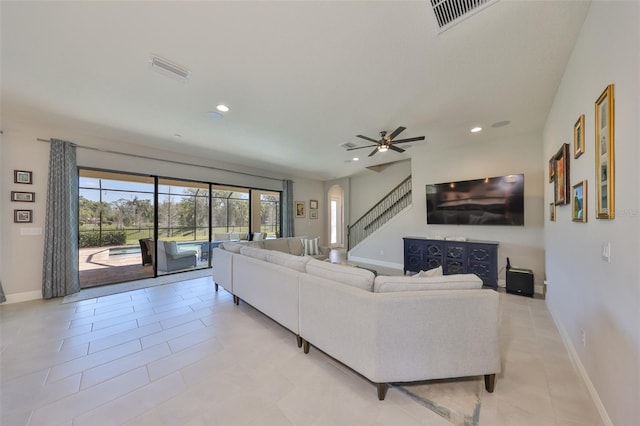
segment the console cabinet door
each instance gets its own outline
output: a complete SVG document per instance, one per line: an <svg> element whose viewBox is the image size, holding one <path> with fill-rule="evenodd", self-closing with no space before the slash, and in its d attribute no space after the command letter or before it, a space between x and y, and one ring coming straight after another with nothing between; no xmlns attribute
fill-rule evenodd
<svg viewBox="0 0 640 426"><path fill-rule="evenodd" d="M422 270L428 270L436 268L443 265L444 248L442 242L426 241L425 247L426 245L424 262Z"/></svg>
<svg viewBox="0 0 640 426"><path fill-rule="evenodd" d="M497 245L471 243L468 248L469 252L468 261L468 272L475 274L482 279L484 285L496 288L497 286Z"/></svg>
<svg viewBox="0 0 640 426"><path fill-rule="evenodd" d="M404 269L405 275L407 271L418 272L422 269L424 254L425 245L422 240L404 239Z"/></svg>
<svg viewBox="0 0 640 426"><path fill-rule="evenodd" d="M446 243L445 248L446 251L445 256L446 256L445 261L444 274L448 275L455 274L462 274L467 273L467 243L454 242L456 243Z"/></svg>

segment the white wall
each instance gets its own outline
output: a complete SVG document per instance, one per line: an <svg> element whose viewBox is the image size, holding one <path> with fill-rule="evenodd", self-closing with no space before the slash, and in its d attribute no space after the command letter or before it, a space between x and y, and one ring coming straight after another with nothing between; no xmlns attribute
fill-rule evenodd
<svg viewBox="0 0 640 426"><path fill-rule="evenodd" d="M588 376L588 386L597 392L596 403L601 403L613 424L622 425L637 424L640 418L640 278L638 271L640 256L640 210L639 183L640 87L638 80L639 74L640 7L638 2L593 2L565 71L544 128L544 158L550 158L563 142L573 141L572 128L580 114L585 114L586 152L579 158L570 160L570 176L572 184L584 179L588 180L588 223L572 223L569 206L557 207L557 222L546 222L545 235L547 275L549 281L547 303L577 360L578 365ZM595 146L594 102L610 82L615 84L615 220L595 220ZM601 260L601 247L604 242L611 242L611 264ZM553 188L549 183L545 188L545 203L553 201ZM586 346L581 342L581 330L585 330Z"/></svg>
<svg viewBox="0 0 640 426"><path fill-rule="evenodd" d="M350 178L350 183L351 189L349 202L352 207L348 219L350 224L354 223L379 201L411 174L411 160L405 160L390 164L380 171L366 169Z"/></svg>
<svg viewBox="0 0 640 426"><path fill-rule="evenodd" d="M506 138L470 145L448 147L444 144L416 146L412 158L412 206L379 230L373 236L350 251L350 258L364 260L370 263L399 268L403 265L403 236L464 236L470 239L499 241L499 269L505 267L507 255L513 265L533 269L536 286L542 286L544 278L543 222L544 218L543 189L544 170L540 164L542 153L542 134L533 133ZM426 203L425 184L472 179L521 173L525 174L525 226L426 225ZM504 270L498 278L504 279Z"/></svg>
<svg viewBox="0 0 640 426"><path fill-rule="evenodd" d="M293 186L294 200L305 202L305 218L294 218L294 236L320 237L320 244L325 247L327 243L325 224L326 220L326 198L323 187L323 182L299 177L295 177ZM309 205L310 200L318 200L318 219L311 219L309 216Z"/></svg>
<svg viewBox="0 0 640 426"><path fill-rule="evenodd" d="M149 174L273 190L282 190L282 179L293 179L295 199L305 200L314 199L323 200L322 182L289 176L278 176L274 173L191 157L118 141L109 140L70 129L53 128L3 119L0 152L0 187L2 196L0 203L0 279L9 303L41 298L41 273L43 258L44 235L20 235L24 230L35 229L43 231L44 225L50 144L36 139L54 137L73 142L79 145L187 163L187 165L120 155L79 148L77 154L78 166ZM296 219L295 230L297 235L323 235L324 211L321 206L318 220L302 219ZM9 195L12 190L36 192L35 203L9 203ZM13 212L15 208L33 209L33 224L13 224ZM13 184L13 173L15 169L33 171L33 185ZM204 167L196 167L195 164L244 172L250 174L241 174Z"/></svg>

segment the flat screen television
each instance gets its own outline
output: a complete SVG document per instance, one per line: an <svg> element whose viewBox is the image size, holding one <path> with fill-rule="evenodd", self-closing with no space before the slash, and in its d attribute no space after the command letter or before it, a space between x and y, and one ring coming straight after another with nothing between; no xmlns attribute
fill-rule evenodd
<svg viewBox="0 0 640 426"><path fill-rule="evenodd" d="M524 174L512 175L471 180L426 185L427 224L487 225L507 225L520 226L524 225Z"/></svg>

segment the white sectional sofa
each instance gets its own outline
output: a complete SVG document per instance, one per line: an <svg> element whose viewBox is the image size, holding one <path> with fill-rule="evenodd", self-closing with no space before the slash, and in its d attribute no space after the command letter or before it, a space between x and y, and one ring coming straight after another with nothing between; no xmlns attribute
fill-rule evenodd
<svg viewBox="0 0 640 426"><path fill-rule="evenodd" d="M389 383L484 375L486 389L492 393L496 375L500 369L499 342L499 295L495 291L481 288L482 282L476 275L454 275L427 278L374 276L372 272L364 269L324 262L308 257L245 245L224 247L213 249L213 272L216 288L221 285L234 295L235 304L243 300L293 332L307 354L311 344L356 371L377 385L379 399L383 400ZM285 248L283 241L296 245L295 239L282 239L279 248Z"/></svg>

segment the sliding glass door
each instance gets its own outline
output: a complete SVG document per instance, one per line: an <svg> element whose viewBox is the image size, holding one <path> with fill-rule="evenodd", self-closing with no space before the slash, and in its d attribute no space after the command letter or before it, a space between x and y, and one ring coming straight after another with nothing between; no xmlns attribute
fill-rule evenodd
<svg viewBox="0 0 640 426"><path fill-rule="evenodd" d="M154 235L154 177L120 173L81 169L79 173L79 274L81 288L85 288L138 279L153 277L154 273L150 254L148 250L143 251L141 247L146 239L152 239Z"/></svg>
<svg viewBox="0 0 640 426"><path fill-rule="evenodd" d="M205 183L161 178L158 181L158 224L157 271L159 275L192 269L198 267L208 267L209 225L209 184Z"/></svg>

